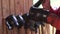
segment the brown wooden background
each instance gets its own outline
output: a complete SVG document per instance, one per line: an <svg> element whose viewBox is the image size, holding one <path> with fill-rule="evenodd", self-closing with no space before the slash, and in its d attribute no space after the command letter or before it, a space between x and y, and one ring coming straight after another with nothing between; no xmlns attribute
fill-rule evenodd
<svg viewBox="0 0 60 34"><path fill-rule="evenodd" d="M28 11L30 7L32 4L32 0L0 0L0 34L18 34L18 33L19 32L19 34L26 34L24 32L23 26L20 30L19 28L19 31L18 30L18 29L14 27L14 29L12 30L8 30L5 24L4 19L8 16L12 14L19 15L17 14L21 14L21 15L25 13L30 12Z"/></svg>
<svg viewBox="0 0 60 34"><path fill-rule="evenodd" d="M35 34L35 32L30 30L31 29L27 29L25 33L24 26L18 30L15 26L13 30L8 30L5 24L5 23L4 19L8 16L12 14L19 15L17 14L21 14L21 15L26 13L29 12L29 9L32 4L33 4L33 0L0 0L0 34ZM52 32L49 32L51 31L50 29L50 25L46 24L46 26L42 28L44 28L44 34L55 34L53 33L52 33L53 31L54 33L54 27L52 27L52 28ZM38 28L38 30L39 30L39 29ZM27 32L29 33L26 33ZM37 34L38 34L38 33L37 32Z"/></svg>

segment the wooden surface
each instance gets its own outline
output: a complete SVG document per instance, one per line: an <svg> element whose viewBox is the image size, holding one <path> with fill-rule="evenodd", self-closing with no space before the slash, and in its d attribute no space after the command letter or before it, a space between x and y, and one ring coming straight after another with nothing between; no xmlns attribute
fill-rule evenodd
<svg viewBox="0 0 60 34"><path fill-rule="evenodd" d="M16 27L13 28L13 30L8 30L5 24L5 20L4 20L7 16L11 15L11 14L18 15L20 14L20 15L22 15L29 12L29 9L31 6L34 3L32 2L33 0L0 0L0 34L39 34L40 31L39 31L39 28L37 30L38 33L35 33L35 31L32 31L30 29L27 29L27 30L24 29L24 26L22 28L18 29ZM43 28L44 29L43 32L44 32L44 34L47 33L47 34L50 34L50 26L47 25ZM54 29L53 27L52 29ZM54 32L53 30L52 32ZM45 29L44 28L45 28ZM27 33L26 33L27 32Z"/></svg>
<svg viewBox="0 0 60 34"><path fill-rule="evenodd" d="M24 26L18 30L15 26L13 30L8 30L5 24L5 20L4 19L8 16L12 14L16 15L21 14L21 15L27 13L28 12L30 11L28 11L30 7L32 4L32 0L0 0L0 34L25 34L24 31Z"/></svg>

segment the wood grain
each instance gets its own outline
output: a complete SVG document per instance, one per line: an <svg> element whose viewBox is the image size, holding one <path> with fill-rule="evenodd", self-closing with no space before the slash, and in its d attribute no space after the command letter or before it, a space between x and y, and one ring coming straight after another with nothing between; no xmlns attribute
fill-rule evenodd
<svg viewBox="0 0 60 34"><path fill-rule="evenodd" d="M16 13L15 8L15 0L9 0L9 4L10 10L10 15L15 15L15 11ZM17 34L14 26L13 29L14 30L10 30L11 34L15 34L16 33Z"/></svg>
<svg viewBox="0 0 60 34"><path fill-rule="evenodd" d="M2 0L0 0L0 34L3 34L3 30L2 23Z"/></svg>
<svg viewBox="0 0 60 34"><path fill-rule="evenodd" d="M16 15L17 15L21 13L20 11L21 7L20 6L20 1L22 0L15 0L15 7ZM21 2L21 4L22 4L22 3Z"/></svg>
<svg viewBox="0 0 60 34"><path fill-rule="evenodd" d="M3 25L4 29L3 27L4 32L2 33L7 34L9 34L7 33L12 34L8 32L11 32L9 31L8 30L6 26L4 18L5 19L8 15L9 17L10 12L9 7L9 0L2 0L2 4L3 12Z"/></svg>

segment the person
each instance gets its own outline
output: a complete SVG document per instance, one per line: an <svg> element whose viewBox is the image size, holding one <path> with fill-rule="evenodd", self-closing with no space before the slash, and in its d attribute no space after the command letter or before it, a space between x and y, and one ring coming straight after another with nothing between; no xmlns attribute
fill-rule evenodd
<svg viewBox="0 0 60 34"><path fill-rule="evenodd" d="M58 16L53 16L52 14L47 17L47 22L53 26L56 27L56 34L60 34L60 6L58 9L54 10L51 5L50 2L50 0L43 0L42 7L43 5L43 9L49 10L50 12L56 14Z"/></svg>

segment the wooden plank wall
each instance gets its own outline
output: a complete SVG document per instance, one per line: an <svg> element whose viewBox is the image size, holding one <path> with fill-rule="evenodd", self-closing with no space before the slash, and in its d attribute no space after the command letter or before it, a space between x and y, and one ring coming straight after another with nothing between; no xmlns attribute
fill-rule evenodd
<svg viewBox="0 0 60 34"><path fill-rule="evenodd" d="M12 14L16 15L21 14L21 15L27 13L28 12L30 11L28 11L30 7L32 4L32 0L0 0L0 34L25 34L24 27L23 29L24 26L18 30L15 26L13 30L8 30L5 24L5 20L4 19L8 16ZM28 30L29 30L29 29L28 28ZM30 33L29 32L29 34L30 34Z"/></svg>

